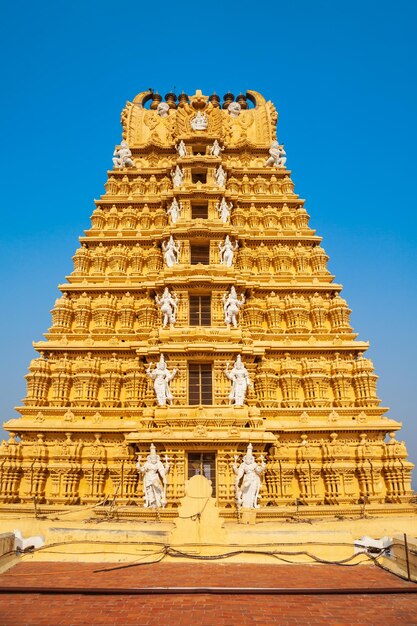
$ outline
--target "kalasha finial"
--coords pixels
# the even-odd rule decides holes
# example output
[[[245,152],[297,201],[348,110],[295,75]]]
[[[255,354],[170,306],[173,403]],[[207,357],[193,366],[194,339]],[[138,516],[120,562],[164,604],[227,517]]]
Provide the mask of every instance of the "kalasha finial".
[[[241,93],[240,93],[236,99],[236,100],[240,105],[242,110],[243,109],[248,109],[248,105],[246,97]]]
[[[162,96],[157,92],[156,92],[152,94],[152,102],[149,109],[156,110],[159,104],[162,100]]]
[[[189,99],[188,95],[183,92],[179,95],[178,100],[178,106],[181,107],[185,106],[189,101]]]
[[[234,101],[234,95],[230,92],[229,92],[225,94],[223,98],[224,98],[224,102],[222,106],[223,109],[227,109],[230,104]]]
[[[171,109],[176,109],[176,103],[177,97],[174,92],[170,92],[165,95],[165,100]]]
[[[220,107],[220,97],[214,92],[209,98],[209,102],[214,106],[212,107]]]

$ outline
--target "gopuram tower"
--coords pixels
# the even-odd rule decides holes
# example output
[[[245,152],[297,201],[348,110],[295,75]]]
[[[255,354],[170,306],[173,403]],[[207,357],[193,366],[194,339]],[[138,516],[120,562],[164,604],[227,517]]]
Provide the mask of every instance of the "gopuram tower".
[[[138,94],[122,111],[123,141],[116,149],[103,196],[96,203],[89,228],[74,255],[74,268],[52,310],[52,322],[45,339],[34,344],[39,356],[30,363],[21,416],[4,424],[11,437],[0,446],[0,500],[3,510],[29,509],[35,502],[46,509],[91,505],[115,497],[120,514],[144,516],[142,477],[136,466],[138,453],[145,457],[152,447],[168,465],[165,517],[174,516],[187,479],[199,472],[211,480],[221,516],[235,516],[235,467],[250,446],[256,461],[265,465],[261,481],[259,519],[287,516],[290,506],[308,505],[309,515],[333,515],[339,511],[358,510],[363,505],[382,514],[409,509],[411,468],[404,443],[395,438],[401,424],[387,418],[378,398],[373,364],[365,355],[368,344],[358,340],[349,323],[350,310],[327,267],[328,259],[286,167],[286,155],[276,136],[277,110],[257,92],[220,97],[168,93],[164,99],[150,91]]]

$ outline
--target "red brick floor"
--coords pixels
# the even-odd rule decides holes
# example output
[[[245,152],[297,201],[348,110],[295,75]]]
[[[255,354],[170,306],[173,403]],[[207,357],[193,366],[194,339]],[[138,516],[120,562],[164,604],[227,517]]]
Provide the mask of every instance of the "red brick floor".
[[[416,588],[415,584],[406,582],[374,566],[345,567],[326,565],[258,565],[223,563],[164,563],[112,570],[116,565],[107,564],[47,563],[22,563],[0,576],[0,587],[22,587],[18,594],[0,593],[0,626],[131,626],[135,625],[176,626],[243,626],[254,625],[303,626],[325,624],[329,626],[374,626],[417,625],[417,594],[398,593],[401,589]],[[289,589],[286,595],[211,595],[207,593],[199,595],[154,595],[112,594],[112,589],[153,587],[157,586],[204,587],[269,587]],[[384,594],[300,595],[291,595],[292,588],[310,588],[363,589],[396,587],[397,594]],[[74,588],[72,595],[49,595],[24,593],[24,588],[35,587]],[[109,592],[101,595],[82,595],[76,592],[84,588],[106,588]]]

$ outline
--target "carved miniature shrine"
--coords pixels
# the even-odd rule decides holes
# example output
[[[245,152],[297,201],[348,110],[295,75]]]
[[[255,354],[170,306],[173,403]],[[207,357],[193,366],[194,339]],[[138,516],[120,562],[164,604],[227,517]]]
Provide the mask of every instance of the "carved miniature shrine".
[[[405,445],[394,436],[401,424],[387,418],[378,398],[373,363],[364,355],[369,344],[358,340],[349,323],[349,308],[327,267],[328,258],[286,168],[287,154],[276,138],[277,110],[254,90],[245,95],[205,96],[198,90],[194,96],[143,92],[122,111],[123,141],[116,148],[103,195],[96,203],[90,225],[74,255],[74,268],[52,310],[52,324],[43,340],[34,345],[40,356],[30,363],[21,416],[5,423],[11,438],[0,447],[0,501],[4,507],[43,504],[49,508],[93,504],[115,497],[121,514],[146,514],[146,506],[165,506],[164,515],[174,515],[188,479],[199,473],[210,480],[221,516],[230,517],[238,506],[258,507],[258,516],[278,517],[291,505],[320,505],[320,515],[366,503],[385,513],[405,506],[411,500],[410,472]],[[251,493],[239,492],[239,481],[252,471]]]

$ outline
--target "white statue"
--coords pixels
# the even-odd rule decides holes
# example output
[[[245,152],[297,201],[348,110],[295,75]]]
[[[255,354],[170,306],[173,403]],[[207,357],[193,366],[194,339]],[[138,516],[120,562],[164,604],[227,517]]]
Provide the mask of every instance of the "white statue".
[[[183,140],[182,140],[175,146],[179,156],[180,157],[182,158],[187,156],[187,152],[185,144]]]
[[[267,166],[284,167],[287,159],[285,150],[283,145],[279,145],[278,141],[274,140],[271,145],[269,152],[270,155],[265,164]]]
[[[241,105],[237,102],[233,102],[229,104],[228,109],[229,114],[232,118],[236,118],[240,115],[241,109]]]
[[[176,367],[170,372],[166,365],[163,354],[161,354],[160,359],[153,370],[151,372],[152,361],[146,371],[147,375],[153,380],[153,385],[157,400],[159,406],[166,406],[167,403],[172,404],[173,400],[173,396],[169,387],[169,383],[173,379],[177,372]]]
[[[219,214],[219,217],[223,223],[227,223],[230,217],[231,209],[233,208],[233,204],[232,203],[228,204],[223,196],[221,203],[217,202],[216,207],[217,210]]]
[[[260,464],[257,464],[252,453],[252,445],[249,444],[245,455],[242,462],[238,467],[238,455],[234,456],[233,470],[236,476],[235,488],[236,496],[236,502],[238,507],[249,508],[259,508],[258,500],[261,482],[260,476],[265,470],[266,465],[262,454],[260,457]]]
[[[184,171],[177,165],[174,171],[172,172],[171,173],[173,184],[174,187],[181,187],[182,184],[184,179]]]
[[[224,372],[225,376],[232,382],[232,388],[229,397],[229,404],[235,404],[235,406],[243,406],[245,401],[246,394],[248,386],[253,386],[249,378],[248,372],[241,359],[241,355],[238,355],[234,364],[231,370],[229,370],[229,363],[226,364],[226,369]]]
[[[221,163],[215,172],[215,174],[216,184],[220,187],[224,187],[226,183],[226,173],[223,168]]]
[[[139,473],[143,475],[144,489],[144,507],[149,508],[156,508],[165,507],[166,503],[166,495],[167,477],[170,467],[167,454],[165,457],[165,464],[163,465],[160,459],[160,456],[156,454],[155,446],[151,443],[150,452],[145,463],[141,466],[141,455],[138,455],[136,466]]]
[[[213,144],[213,145],[209,147],[209,154],[210,154],[215,157],[219,157],[221,152],[224,150],[224,147],[221,147],[217,139],[216,139]]]
[[[164,255],[164,259],[167,267],[172,267],[178,263],[179,263],[180,243],[179,241],[176,245],[172,234],[168,240],[162,243],[162,248]]]
[[[179,204],[175,197],[174,198],[171,205],[167,210],[167,214],[171,217],[171,220],[172,224],[175,224],[181,216],[181,213],[183,206],[181,202]]]
[[[160,102],[158,105],[156,110],[158,115],[163,118],[165,118],[169,116],[169,107],[168,103],[164,102]]]
[[[234,246],[232,243],[228,234],[226,236],[224,243],[220,242],[219,243],[220,259],[220,263],[225,265],[227,267],[231,267],[233,262],[234,254],[238,247],[238,243],[236,239]]]
[[[178,304],[178,298],[174,292],[171,297],[168,287],[165,287],[163,294],[160,297],[156,296],[155,299],[156,304],[160,307],[161,312],[163,315],[163,320],[162,325],[164,329],[168,324],[172,327],[175,323],[176,319],[176,315]]]
[[[132,154],[126,141],[124,139],[120,145],[119,149],[116,148],[113,154],[113,163],[115,169],[122,169],[126,167],[134,167],[134,163],[132,159]]]
[[[196,115],[191,119],[191,126],[194,131],[202,130],[206,130],[208,125],[208,117],[206,113],[201,113],[201,111],[198,111]]]
[[[227,326],[233,325],[235,329],[237,326],[237,316],[241,307],[245,302],[245,297],[242,293],[240,301],[238,297],[236,290],[234,286],[232,286],[229,294],[223,294],[223,305],[225,320]]]

